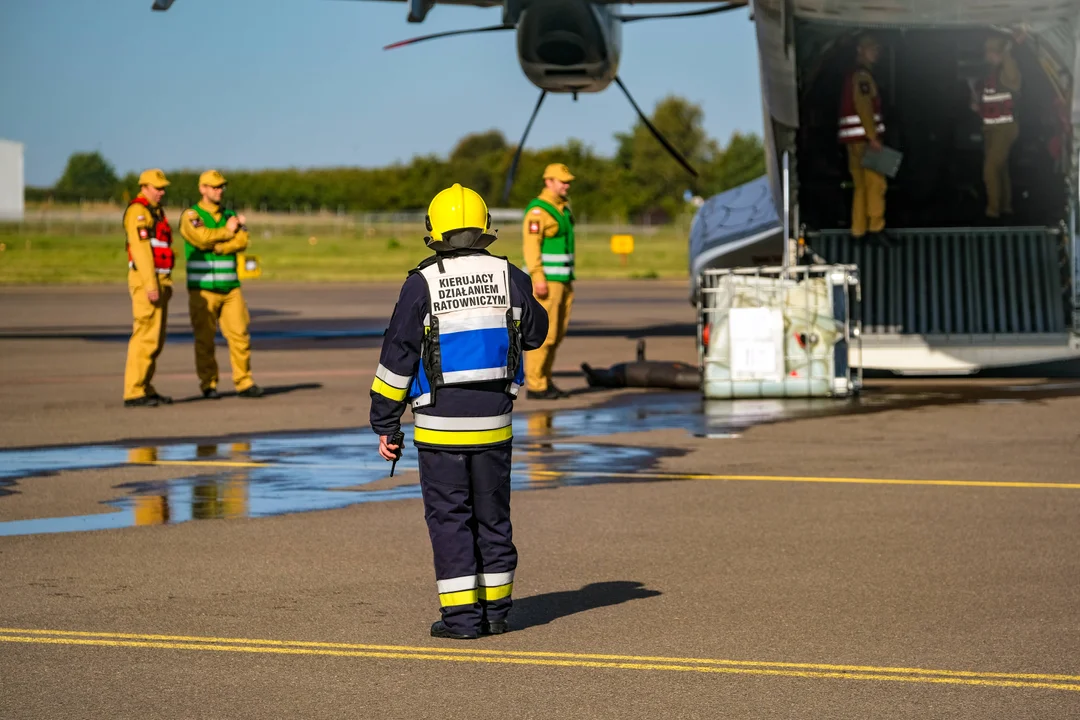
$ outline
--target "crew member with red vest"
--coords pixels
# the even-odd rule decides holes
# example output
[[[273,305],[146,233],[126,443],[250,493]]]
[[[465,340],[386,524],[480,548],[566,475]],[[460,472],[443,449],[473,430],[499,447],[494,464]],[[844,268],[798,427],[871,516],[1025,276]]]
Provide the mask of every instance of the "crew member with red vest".
[[[149,169],[139,176],[140,191],[127,207],[123,216],[128,258],[128,285],[132,303],[133,329],[129,343],[125,370],[124,407],[151,407],[172,402],[171,398],[158,394],[151,383],[155,370],[156,360],[164,345],[167,320],[167,306],[172,293],[171,273],[174,263],[172,232],[161,203],[169,182],[161,169]]]
[[[1014,104],[1021,85],[1021,75],[1017,64],[1010,51],[1010,45],[1002,36],[993,36],[987,39],[985,46],[985,59],[990,67],[982,87],[981,96],[973,108],[981,115],[983,122],[984,156],[984,178],[987,200],[985,215],[993,222],[997,222],[1001,216],[1012,214],[1012,193],[1008,162],[1011,149],[1018,137],[1019,131]]]
[[[854,187],[851,218],[851,235],[856,240],[862,240],[869,232],[872,240],[884,245],[886,177],[861,165],[868,146],[876,151],[882,148],[881,138],[885,130],[879,91],[871,71],[879,56],[880,46],[872,36],[863,34],[858,41],[856,67],[845,76],[839,111],[838,140],[847,148],[848,164]]]

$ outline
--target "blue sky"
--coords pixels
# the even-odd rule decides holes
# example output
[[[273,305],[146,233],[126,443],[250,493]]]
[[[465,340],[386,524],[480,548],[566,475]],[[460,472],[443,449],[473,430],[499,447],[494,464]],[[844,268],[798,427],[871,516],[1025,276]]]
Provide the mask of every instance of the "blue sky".
[[[499,23],[499,10],[436,6],[423,24],[406,24],[404,3],[354,0],[178,0],[167,13],[150,12],[151,0],[1,0],[0,5],[0,136],[26,144],[26,183],[50,186],[59,176],[70,152],[98,150],[122,173],[145,168],[379,166],[426,153],[446,154],[465,133],[496,127],[516,143],[540,92],[520,72],[512,32],[448,38],[386,52],[380,48],[391,41],[431,32]],[[702,104],[708,132],[723,141],[735,130],[761,132],[761,111],[753,28],[744,9],[715,16],[624,25],[620,75],[646,113],[669,92]],[[628,129],[635,118],[632,109],[614,84],[601,94],[547,97],[526,144],[541,148],[575,136],[605,155],[614,151],[613,132]],[[623,7],[639,14],[661,6]]]

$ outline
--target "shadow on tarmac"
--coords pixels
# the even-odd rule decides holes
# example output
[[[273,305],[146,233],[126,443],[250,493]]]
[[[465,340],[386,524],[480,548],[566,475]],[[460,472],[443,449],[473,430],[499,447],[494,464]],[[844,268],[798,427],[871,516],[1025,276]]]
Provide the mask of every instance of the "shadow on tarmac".
[[[323,383],[302,383],[300,384],[269,386],[263,386],[264,396],[280,395],[302,390],[318,389],[323,387]],[[205,398],[201,394],[190,396],[176,400],[175,404],[204,401],[209,402],[214,402]],[[237,391],[230,391],[228,392],[219,392],[221,398],[237,397]]]
[[[557,619],[582,612],[620,604],[630,601],[654,597],[661,595],[661,591],[645,589],[644,583],[633,581],[608,581],[589,584],[577,590],[552,592],[514,600],[511,615],[513,629],[522,630],[537,626],[548,624]]]

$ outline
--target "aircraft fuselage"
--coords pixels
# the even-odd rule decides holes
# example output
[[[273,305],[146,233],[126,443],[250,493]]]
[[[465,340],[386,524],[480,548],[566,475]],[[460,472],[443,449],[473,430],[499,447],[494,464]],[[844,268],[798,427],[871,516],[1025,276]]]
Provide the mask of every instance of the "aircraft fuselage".
[[[522,12],[517,28],[517,49],[520,66],[529,81],[539,88],[554,93],[600,92],[608,87],[617,74],[622,45],[621,22],[616,16],[617,6],[593,4],[584,0],[548,0],[542,3],[532,3]]]

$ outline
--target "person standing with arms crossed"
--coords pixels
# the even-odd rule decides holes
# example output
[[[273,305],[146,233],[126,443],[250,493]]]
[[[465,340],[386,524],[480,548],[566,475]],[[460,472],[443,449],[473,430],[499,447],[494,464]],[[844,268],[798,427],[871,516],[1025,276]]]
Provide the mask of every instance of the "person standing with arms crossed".
[[[161,169],[149,169],[139,176],[140,191],[124,211],[123,220],[128,258],[128,286],[132,304],[133,328],[128,347],[124,384],[124,407],[155,407],[160,404],[171,404],[172,399],[157,393],[151,383],[156,367],[156,362],[165,342],[167,322],[167,306],[172,294],[171,272],[175,262],[172,246],[172,231],[161,204],[169,182]]]
[[[547,336],[541,348],[525,354],[527,398],[532,399],[557,399],[569,397],[568,393],[556,387],[552,377],[556,350],[566,335],[574,297],[573,282],[575,275],[574,254],[575,250],[574,221],[567,196],[574,177],[565,164],[555,163],[547,166],[543,176],[545,187],[538,197],[527,204],[523,226],[525,266],[532,279],[533,293],[547,313],[549,321]]]
[[[251,353],[249,327],[250,317],[240,286],[236,254],[248,248],[249,239],[244,216],[222,208],[221,203],[226,184],[225,178],[216,170],[208,170],[199,177],[200,201],[182,214],[180,230],[185,242],[185,248],[190,317],[194,333],[196,369],[204,398],[218,399],[218,368],[215,356],[214,339],[219,321],[228,344],[234,384],[239,398],[257,398],[263,395],[262,389],[254,383],[251,371]]]

